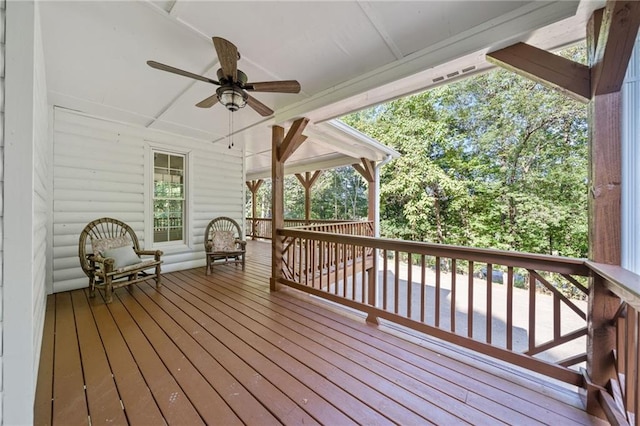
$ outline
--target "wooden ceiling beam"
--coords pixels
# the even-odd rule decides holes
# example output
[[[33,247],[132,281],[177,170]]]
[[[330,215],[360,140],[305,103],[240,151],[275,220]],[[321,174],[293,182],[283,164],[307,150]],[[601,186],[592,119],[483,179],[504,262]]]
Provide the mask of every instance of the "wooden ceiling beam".
[[[640,1],[618,1],[608,0],[604,9],[600,27],[594,31],[598,39],[591,65],[592,69],[592,77],[591,94],[599,95],[617,92],[621,89],[640,25]]]
[[[591,76],[589,67],[527,44],[523,43],[517,43],[506,48],[487,54],[488,61],[544,85],[557,89],[582,102],[588,102],[591,97]]]
[[[286,135],[278,150],[278,160],[284,163],[300,146],[306,139],[308,137],[301,135],[309,121],[309,118],[300,118],[295,120]]]

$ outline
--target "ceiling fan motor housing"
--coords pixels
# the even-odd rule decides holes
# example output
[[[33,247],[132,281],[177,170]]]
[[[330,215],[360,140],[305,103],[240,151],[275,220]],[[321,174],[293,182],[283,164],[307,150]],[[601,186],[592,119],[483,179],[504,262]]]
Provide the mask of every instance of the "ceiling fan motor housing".
[[[246,105],[248,96],[249,95],[236,85],[228,84],[219,87],[216,91],[217,96],[221,104],[222,104],[229,110],[233,112],[238,110]]]
[[[247,83],[248,79],[247,75],[245,73],[238,69],[237,72],[237,77],[235,83],[239,84],[241,87],[243,86]],[[224,75],[222,68],[221,68],[217,70],[217,77],[221,84],[229,83],[234,83],[231,79]]]

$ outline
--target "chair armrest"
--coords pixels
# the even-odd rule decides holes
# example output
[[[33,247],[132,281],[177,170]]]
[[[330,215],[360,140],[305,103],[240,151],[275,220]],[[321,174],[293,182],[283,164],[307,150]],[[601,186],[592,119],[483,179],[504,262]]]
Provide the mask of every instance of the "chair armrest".
[[[157,261],[161,260],[161,256],[163,255],[163,251],[159,250],[136,250],[136,254],[141,255],[150,255],[154,256],[155,260]]]
[[[115,260],[112,258],[105,258],[99,255],[88,255],[88,258],[91,264],[95,265],[95,262],[103,266],[99,269],[106,274],[112,272],[114,269],[114,264]],[[96,269],[94,265],[94,272]]]
[[[246,246],[247,242],[243,240],[236,239],[236,244],[240,245],[243,250],[247,247]]]

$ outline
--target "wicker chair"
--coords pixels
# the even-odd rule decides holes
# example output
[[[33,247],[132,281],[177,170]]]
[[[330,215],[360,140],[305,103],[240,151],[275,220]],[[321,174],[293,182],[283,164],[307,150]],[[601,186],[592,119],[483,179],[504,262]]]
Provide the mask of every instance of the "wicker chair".
[[[237,222],[230,218],[226,217],[218,217],[210,222],[206,228],[204,242],[206,257],[206,274],[209,275],[212,271],[214,264],[219,263],[242,265],[242,271],[245,267],[246,241],[242,240],[242,235],[240,227]]]
[[[163,252],[159,250],[140,250],[138,238],[132,228],[119,220],[105,217],[90,222],[84,229],[80,235],[79,242],[79,256],[82,269],[89,278],[90,297],[95,297],[95,287],[105,290],[106,303],[112,303],[112,291],[117,288],[145,281],[151,279],[155,280],[157,289],[161,284],[161,257]],[[141,255],[153,256],[153,259],[141,259]],[[144,272],[150,269],[154,269],[153,273]]]

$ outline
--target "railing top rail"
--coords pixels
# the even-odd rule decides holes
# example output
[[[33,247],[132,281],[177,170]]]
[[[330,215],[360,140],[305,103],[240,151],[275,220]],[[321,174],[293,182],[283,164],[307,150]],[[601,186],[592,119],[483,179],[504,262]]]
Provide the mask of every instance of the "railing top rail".
[[[299,222],[322,223],[336,223],[355,222],[353,221],[338,219],[311,219],[308,221],[302,218],[300,219],[284,219],[285,222]],[[246,217],[247,221],[255,220],[260,221],[272,221],[272,218],[260,218]]]
[[[468,247],[447,245],[382,238],[337,234],[292,228],[278,229],[278,235],[311,239],[320,239],[324,241],[357,245],[392,251],[397,251],[475,261],[531,269],[540,269],[560,273],[585,276],[589,276],[589,269],[585,264],[585,259],[562,257],[547,255]]]
[[[637,310],[640,310],[640,275],[634,273],[620,266],[599,263],[586,260],[585,264],[593,273],[604,279],[606,287],[615,294],[627,303],[632,306]]]
[[[314,221],[308,225],[304,225],[293,227],[287,229],[299,229],[312,230],[315,228],[321,228],[327,225],[349,225],[353,224],[357,225],[366,224],[370,224],[373,222],[368,220],[360,221],[349,221],[344,220],[340,221],[322,222],[317,222],[313,223]],[[321,232],[323,231],[318,231]]]

